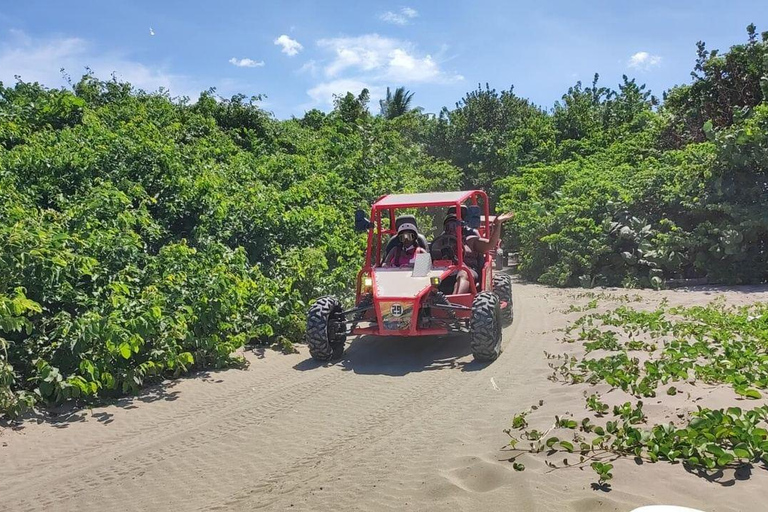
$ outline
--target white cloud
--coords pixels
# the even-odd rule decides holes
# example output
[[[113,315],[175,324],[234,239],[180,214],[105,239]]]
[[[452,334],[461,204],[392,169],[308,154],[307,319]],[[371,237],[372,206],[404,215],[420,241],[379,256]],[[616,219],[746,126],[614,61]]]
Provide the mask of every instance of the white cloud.
[[[374,34],[351,38],[344,38],[322,39],[317,42],[319,46],[332,52],[334,57],[330,64],[325,67],[326,76],[332,77],[349,68],[356,68],[363,71],[367,71],[382,67],[387,57],[397,46],[397,40],[382,37]]]
[[[306,91],[315,104],[332,104],[332,94],[344,93],[350,91],[356,94],[364,87],[369,89],[372,100],[383,97],[386,86],[395,86],[419,83],[450,83],[464,79],[461,75],[443,71],[440,67],[439,62],[429,54],[420,54],[411,42],[381,36],[377,34],[368,34],[363,36],[326,39],[318,40],[318,46],[331,55],[324,63],[322,71],[327,80]],[[311,67],[316,68],[316,62]]]
[[[130,82],[134,87],[153,92],[163,86],[173,95],[180,96],[186,95],[196,100],[200,91],[207,88],[206,84],[196,83],[188,77],[170,72],[164,68],[145,65],[116,53],[99,53],[94,46],[84,39],[73,37],[30,38],[24,32],[12,30],[8,39],[0,47],[0,80],[7,84],[12,84],[17,74],[26,82],[39,82],[48,87],[59,87],[68,85],[60,72],[62,68],[76,80],[86,71],[86,67],[91,69],[96,76],[104,79],[113,74],[120,80]]]
[[[370,94],[371,104],[376,105],[379,99],[383,98],[385,94],[385,88],[381,86],[373,85],[364,81],[353,79],[341,79],[332,81],[321,83],[307,91],[314,105],[322,105],[331,106],[333,103],[333,95],[343,95],[350,91],[357,96],[362,90],[367,88]]]
[[[644,51],[640,51],[631,56],[628,62],[628,67],[646,71],[651,69],[651,68],[659,66],[662,60],[662,56],[652,55]]]
[[[380,19],[388,23],[399,25],[407,25],[410,21],[412,19],[418,16],[418,12],[414,9],[409,7],[403,7],[399,12],[395,12],[389,11],[384,13],[380,15]]]
[[[297,41],[291,38],[287,35],[283,34],[274,40],[274,44],[282,47],[282,52],[290,56],[294,56],[300,52],[304,47]]]
[[[402,82],[406,83],[421,82],[443,83],[464,79],[460,75],[452,74],[441,71],[438,64],[429,54],[422,56],[418,54],[414,45],[407,41],[384,37],[374,33],[357,37],[325,39],[318,40],[318,45],[332,53],[333,57],[324,70],[327,77],[334,78],[345,72],[364,73],[369,80]]]
[[[315,76],[317,74],[319,66],[315,60],[310,60],[303,64],[302,67],[297,71],[300,73],[308,73],[312,76]]]
[[[255,61],[249,58],[238,59],[233,57],[228,62],[238,67],[250,67],[248,68],[257,67],[262,67],[265,65],[264,61]]]
[[[412,55],[401,49],[395,49],[390,56],[388,74],[392,80],[407,82],[427,82],[441,79],[441,71],[436,63],[429,54],[420,59]],[[462,79],[457,74],[453,79]]]

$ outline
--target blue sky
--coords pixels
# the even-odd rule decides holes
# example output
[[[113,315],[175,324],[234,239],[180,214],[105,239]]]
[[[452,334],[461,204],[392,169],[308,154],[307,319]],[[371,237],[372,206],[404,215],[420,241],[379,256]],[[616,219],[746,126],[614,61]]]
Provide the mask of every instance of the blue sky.
[[[263,107],[283,119],[312,108],[330,109],[333,94],[368,87],[372,94],[371,111],[378,111],[377,99],[390,87],[404,86],[415,93],[414,102],[429,112],[438,112],[442,106],[451,106],[480,82],[501,90],[513,85],[517,94],[549,109],[575,81],[590,82],[594,73],[600,72],[602,85],[616,86],[624,73],[646,84],[656,95],[676,84],[688,82],[695,58],[695,43],[699,40],[722,50],[746,40],[745,26],[754,21],[760,31],[768,30],[768,1],[647,1],[643,2],[601,1],[584,2],[556,1],[517,2],[493,0],[455,3],[433,1],[408,3],[329,1],[206,1],[57,2],[1,0],[0,5],[0,81],[13,84],[14,74],[55,88],[64,84],[60,71],[62,67],[76,79],[87,65],[103,78],[115,75],[149,91],[164,86],[174,95],[198,96],[199,92],[214,86],[223,97],[237,93],[266,95]]]

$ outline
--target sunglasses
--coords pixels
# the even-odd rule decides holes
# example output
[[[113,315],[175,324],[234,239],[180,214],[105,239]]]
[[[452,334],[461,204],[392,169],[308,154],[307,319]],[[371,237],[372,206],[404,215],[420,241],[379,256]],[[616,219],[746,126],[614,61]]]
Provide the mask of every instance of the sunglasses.
[[[398,235],[399,240],[404,243],[409,242],[413,242],[415,239],[415,234],[414,234],[410,232],[403,232]]]

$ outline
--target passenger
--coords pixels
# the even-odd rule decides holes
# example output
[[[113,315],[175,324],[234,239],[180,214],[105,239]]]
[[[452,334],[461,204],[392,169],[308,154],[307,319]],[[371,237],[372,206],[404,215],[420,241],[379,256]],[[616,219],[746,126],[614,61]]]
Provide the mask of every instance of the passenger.
[[[465,264],[469,269],[476,284],[478,283],[479,273],[483,267],[484,255],[489,251],[495,249],[499,242],[501,235],[501,225],[515,216],[513,212],[508,212],[497,217],[493,225],[490,239],[480,237],[477,231],[462,225],[462,246]],[[470,285],[469,276],[465,270],[461,268],[456,275],[456,280],[452,294],[464,294],[470,291]],[[459,222],[455,214],[455,208],[451,209],[444,221],[444,235],[451,235],[455,236],[457,228]],[[461,213],[464,214],[464,206]]]
[[[397,236],[400,243],[390,249],[384,260],[383,266],[390,266],[400,267],[407,266],[409,267],[414,265],[416,254],[427,252],[423,248],[419,246],[417,241],[418,233],[416,225],[409,222],[404,222],[397,228]]]
[[[470,236],[474,233],[475,236],[480,236],[479,231],[468,226],[466,223],[468,215],[468,209],[467,205],[461,205],[461,214],[463,226],[462,228],[465,235]],[[450,206],[447,212],[446,217],[453,216],[455,219],[456,213],[456,206]]]

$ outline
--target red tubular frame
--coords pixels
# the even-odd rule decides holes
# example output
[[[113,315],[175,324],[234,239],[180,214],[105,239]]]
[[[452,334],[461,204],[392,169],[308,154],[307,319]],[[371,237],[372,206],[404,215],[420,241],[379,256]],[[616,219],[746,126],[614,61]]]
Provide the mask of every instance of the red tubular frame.
[[[479,190],[468,191],[455,201],[446,201],[401,203],[378,205],[386,196],[381,196],[371,208],[371,219],[374,225],[368,232],[365,264],[357,274],[356,285],[356,304],[360,301],[362,293],[362,278],[364,274],[372,278],[371,292],[374,299],[374,310],[378,325],[371,327],[356,327],[351,331],[353,335],[368,334],[400,336],[438,335],[452,332],[446,328],[438,328],[418,329],[418,315],[423,297],[431,290],[428,286],[414,297],[379,297],[377,291],[376,276],[372,269],[379,266],[382,259],[382,234],[394,234],[394,210],[405,208],[455,206],[458,223],[456,230],[457,240],[462,240],[461,205],[469,199],[473,205],[478,205],[478,199],[482,200],[484,211],[484,224],[481,228],[481,235],[488,238],[490,231],[488,194]],[[400,301],[407,304],[413,304],[410,326],[408,330],[388,330],[383,328],[380,306],[381,300],[392,301]],[[457,247],[458,263],[446,268],[441,275],[441,280],[457,270],[465,270],[471,277],[472,273],[464,261],[463,244],[458,242]],[[449,299],[458,304],[471,301],[477,293],[477,285],[474,279],[470,279],[470,294],[448,295]],[[492,282],[492,268],[490,255],[485,252],[482,272],[477,278],[483,282]],[[390,228],[382,232],[382,212],[389,210]],[[373,236],[376,236],[376,259],[372,260],[373,254]],[[460,310],[456,312],[458,318],[466,318],[469,313]]]

